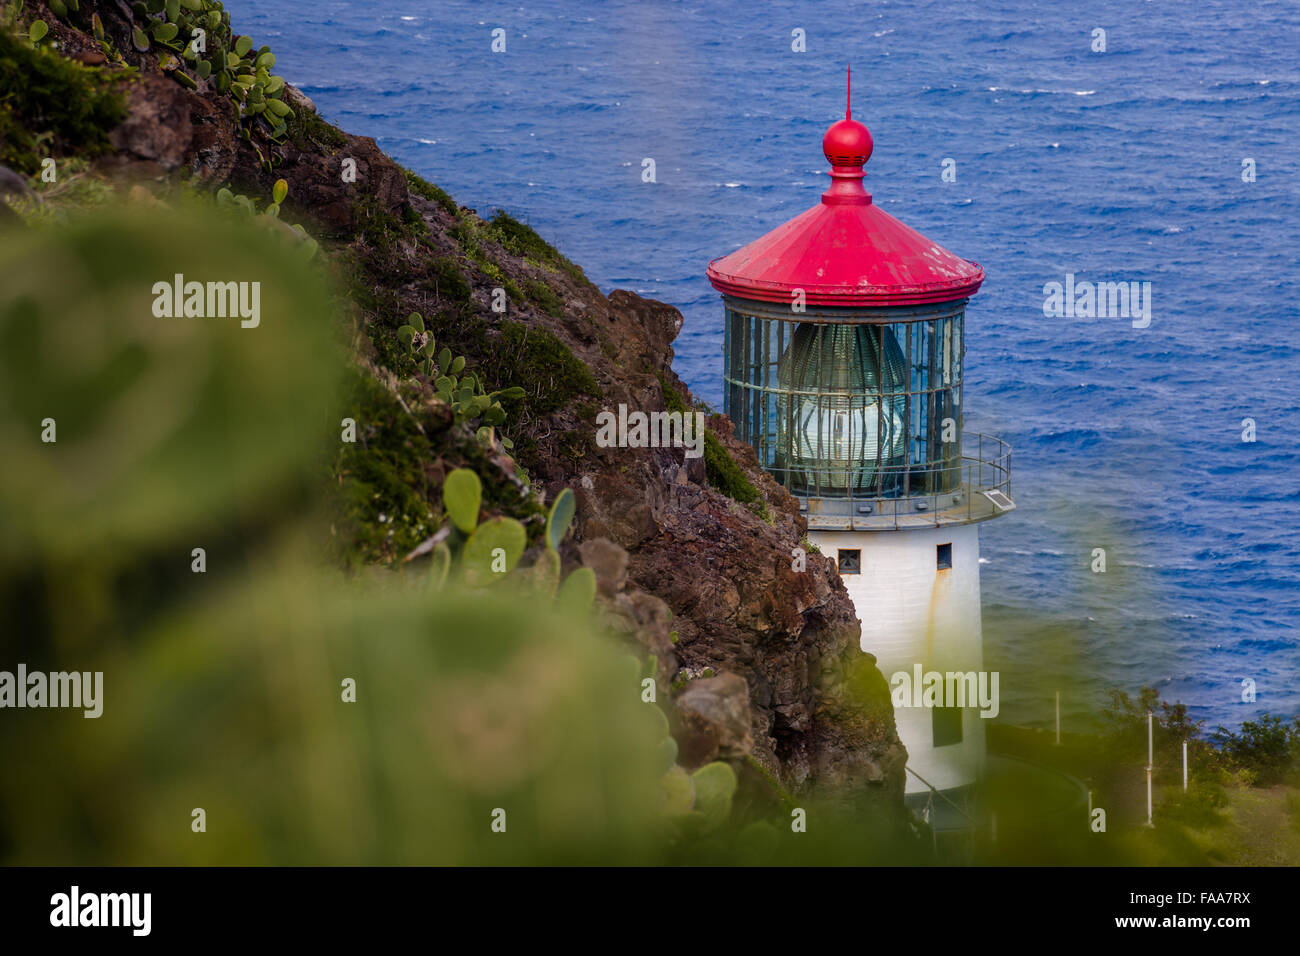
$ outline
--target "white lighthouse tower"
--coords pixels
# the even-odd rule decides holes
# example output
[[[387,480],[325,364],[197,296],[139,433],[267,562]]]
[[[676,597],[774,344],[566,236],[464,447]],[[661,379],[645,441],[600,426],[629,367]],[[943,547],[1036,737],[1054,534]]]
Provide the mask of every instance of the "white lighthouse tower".
[[[982,774],[986,742],[978,695],[983,667],[980,596],[979,523],[1011,509],[1009,446],[994,438],[962,432],[965,306],[985,278],[980,266],[954,255],[874,205],[861,180],[874,145],[867,127],[847,116],[830,127],[822,141],[832,182],[819,204],[730,255],[711,262],[707,275],[725,301],[725,407],[741,438],[753,445],[763,466],[799,500],[813,544],[837,563],[862,625],[861,642],[894,688],[897,729],[908,752],[907,794],[914,804],[939,791],[956,804]]]

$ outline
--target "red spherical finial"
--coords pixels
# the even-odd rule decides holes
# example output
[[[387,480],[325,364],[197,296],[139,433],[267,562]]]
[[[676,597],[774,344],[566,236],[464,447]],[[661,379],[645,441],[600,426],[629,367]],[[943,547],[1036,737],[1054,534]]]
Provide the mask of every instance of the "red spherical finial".
[[[861,122],[847,118],[833,124],[827,131],[823,140],[823,150],[827,160],[832,166],[849,167],[863,167],[868,160],[873,150],[873,140],[867,128]]]
[[[831,166],[852,167],[860,167],[865,165],[873,150],[873,140],[867,128],[861,123],[853,120],[851,116],[851,64],[847,66],[846,81],[846,108],[845,119],[832,125],[825,134],[823,141],[823,152]]]

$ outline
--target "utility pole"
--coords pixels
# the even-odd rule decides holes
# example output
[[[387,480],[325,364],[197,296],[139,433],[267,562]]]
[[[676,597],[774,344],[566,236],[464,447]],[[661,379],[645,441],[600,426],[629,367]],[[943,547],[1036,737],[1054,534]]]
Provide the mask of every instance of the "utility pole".
[[[1146,826],[1153,827],[1152,802],[1153,743],[1153,712],[1149,711],[1148,716],[1148,763],[1146,769],[1147,801],[1147,817]]]

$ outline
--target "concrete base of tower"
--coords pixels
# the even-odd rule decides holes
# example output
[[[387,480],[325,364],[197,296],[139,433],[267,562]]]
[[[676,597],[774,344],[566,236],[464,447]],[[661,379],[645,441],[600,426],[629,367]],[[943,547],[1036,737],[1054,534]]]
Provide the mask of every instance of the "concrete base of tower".
[[[909,754],[906,791],[908,795],[967,788],[981,778],[985,759],[985,728],[979,699],[971,690],[983,686],[986,696],[996,697],[996,686],[983,671],[979,571],[978,524],[890,531],[809,531],[808,537],[823,553],[836,560],[862,626],[861,648],[875,656],[880,669],[895,691],[896,729]],[[943,688],[937,697],[913,685],[931,683],[937,673]]]

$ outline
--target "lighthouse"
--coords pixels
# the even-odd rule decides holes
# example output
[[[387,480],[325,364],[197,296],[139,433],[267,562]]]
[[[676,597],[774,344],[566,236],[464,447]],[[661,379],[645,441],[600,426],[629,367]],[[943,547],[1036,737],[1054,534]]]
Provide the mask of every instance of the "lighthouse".
[[[985,279],[982,267],[955,255],[875,205],[863,182],[874,141],[866,126],[852,118],[849,99],[844,119],[830,126],[822,142],[831,182],[818,204],[737,251],[711,262],[706,274],[725,305],[724,406],[740,438],[753,446],[763,467],[798,500],[812,544],[836,562],[861,623],[861,647],[875,656],[894,693],[897,730],[908,752],[908,803],[922,803],[938,791],[958,806],[981,775],[985,758],[984,716],[997,707],[981,706],[979,687],[997,692],[984,670],[981,624],[979,525],[1016,507],[1010,495],[1010,448],[1002,440],[963,429],[964,318],[967,304]]]

